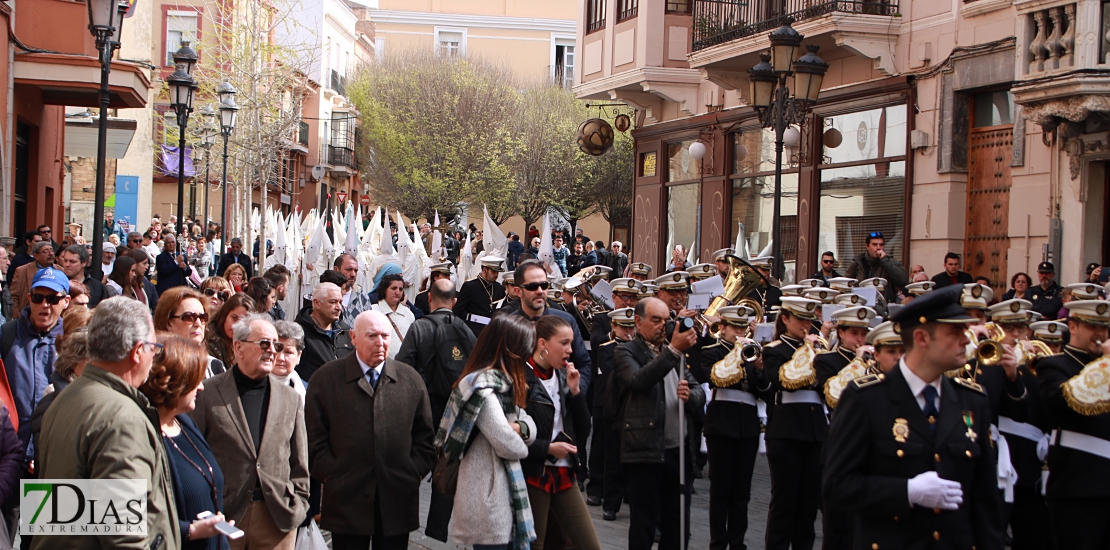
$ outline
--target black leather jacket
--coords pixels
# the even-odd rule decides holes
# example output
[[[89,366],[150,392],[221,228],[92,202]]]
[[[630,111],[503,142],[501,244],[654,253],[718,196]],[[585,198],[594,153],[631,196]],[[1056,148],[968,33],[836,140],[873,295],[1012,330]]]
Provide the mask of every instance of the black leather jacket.
[[[623,414],[621,442],[622,463],[663,463],[665,450],[664,429],[666,417],[663,379],[668,372],[679,367],[679,358],[666,348],[653,358],[647,345],[642,338],[637,337],[630,342],[619,344],[614,354],[615,366],[614,373],[621,386],[627,393]],[[704,408],[705,394],[687,367],[681,375],[689,382],[690,396],[686,403],[686,441],[689,448],[695,451],[700,445],[700,433],[694,429],[693,420],[696,412]]]
[[[542,475],[548,454],[548,448],[555,434],[553,433],[555,408],[550,396],[540,379],[536,377],[531,368],[525,372],[528,389],[528,400],[525,410],[535,423],[537,431],[534,442],[529,446],[529,454],[521,463],[524,474],[534,476]],[[561,400],[562,431],[572,439],[572,444],[583,448],[589,435],[591,420],[585,397],[587,392],[581,391],[576,395],[571,395],[564,370],[554,370],[553,375],[558,381]],[[567,455],[573,471],[577,470],[577,455]]]

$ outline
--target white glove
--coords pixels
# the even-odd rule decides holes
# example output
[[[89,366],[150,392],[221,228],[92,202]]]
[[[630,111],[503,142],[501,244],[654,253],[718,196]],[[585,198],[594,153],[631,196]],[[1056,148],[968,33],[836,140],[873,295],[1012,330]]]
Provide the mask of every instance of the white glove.
[[[916,476],[907,482],[908,497],[911,504],[929,508],[948,510],[956,510],[962,502],[962,488],[958,482],[939,478],[935,471],[929,471]]]

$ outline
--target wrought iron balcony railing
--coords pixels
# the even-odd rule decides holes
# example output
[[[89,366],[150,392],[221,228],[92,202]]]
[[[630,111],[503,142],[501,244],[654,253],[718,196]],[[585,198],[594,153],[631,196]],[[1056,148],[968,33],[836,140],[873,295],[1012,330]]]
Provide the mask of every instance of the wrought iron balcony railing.
[[[694,0],[693,21],[693,51],[697,51],[734,40],[768,32],[790,21],[797,22],[816,18],[833,13],[848,13],[890,16],[898,14],[898,0]]]
[[[357,160],[355,156],[355,152],[351,149],[333,146],[329,146],[329,163],[333,166],[343,166],[357,170]]]

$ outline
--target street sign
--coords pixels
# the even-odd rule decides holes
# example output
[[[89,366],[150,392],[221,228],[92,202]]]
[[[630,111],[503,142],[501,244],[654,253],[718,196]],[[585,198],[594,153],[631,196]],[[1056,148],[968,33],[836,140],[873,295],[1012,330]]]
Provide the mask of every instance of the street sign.
[[[337,191],[336,195],[341,205],[346,203],[346,198],[347,200],[348,193],[344,191]]]
[[[369,195],[362,195],[360,199],[360,201],[361,205],[365,207],[369,207],[370,203],[371,200]]]

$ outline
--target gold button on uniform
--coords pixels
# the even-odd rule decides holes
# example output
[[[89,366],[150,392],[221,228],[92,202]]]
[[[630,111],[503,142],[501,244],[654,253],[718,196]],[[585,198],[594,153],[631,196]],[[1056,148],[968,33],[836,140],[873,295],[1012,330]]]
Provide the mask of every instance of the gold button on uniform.
[[[934,531],[933,536],[934,540],[939,540],[940,538],[940,534],[938,531]]]
[[[968,451],[965,451],[966,456],[970,458],[972,457],[972,453],[970,450],[966,450]]]
[[[934,513],[939,515],[941,512],[942,511],[938,508],[935,508],[933,509]]]
[[[940,462],[941,459],[939,454],[935,454],[934,457],[934,458],[936,462]]]
[[[900,458],[904,456],[904,452],[902,449],[898,449],[900,450],[897,450],[896,455]]]
[[[877,543],[873,543],[871,546],[872,550],[879,550],[879,544]]]

